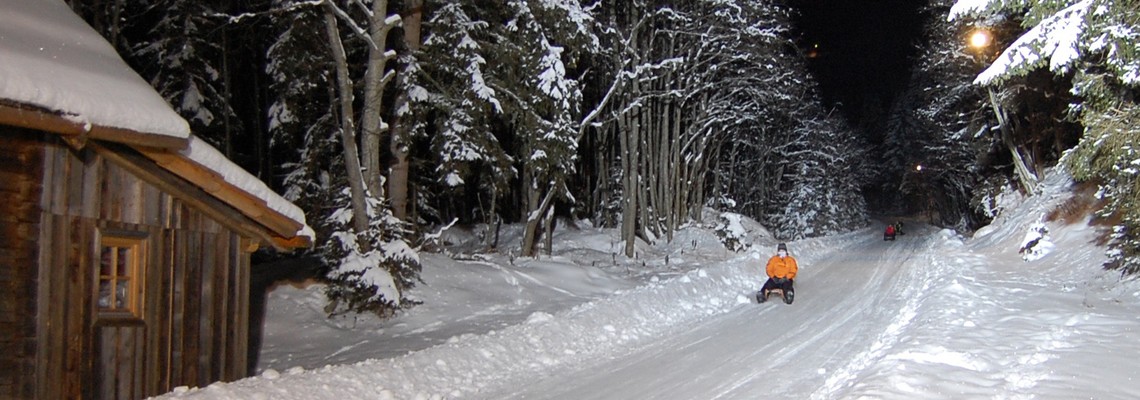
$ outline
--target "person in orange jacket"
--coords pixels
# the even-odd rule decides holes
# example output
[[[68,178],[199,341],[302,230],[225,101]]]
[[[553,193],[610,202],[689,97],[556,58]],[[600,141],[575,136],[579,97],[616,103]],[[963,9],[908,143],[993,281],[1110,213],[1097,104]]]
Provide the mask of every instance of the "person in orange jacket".
[[[786,244],[780,243],[777,248],[777,254],[771,257],[768,261],[766,268],[766,273],[769,278],[764,285],[760,292],[759,297],[760,302],[766,301],[768,291],[774,289],[783,289],[785,302],[790,303],[794,293],[793,282],[798,270],[797,260],[788,253]]]

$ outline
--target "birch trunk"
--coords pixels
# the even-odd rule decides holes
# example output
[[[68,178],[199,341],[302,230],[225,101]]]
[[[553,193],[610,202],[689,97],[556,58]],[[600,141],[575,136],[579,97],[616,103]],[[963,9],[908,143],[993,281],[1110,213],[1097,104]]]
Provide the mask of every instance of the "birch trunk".
[[[1018,181],[1025,193],[1033,193],[1035,187],[1038,181],[1038,177],[1028,167],[1018,147],[1014,142],[1012,138],[1012,132],[1008,125],[1007,116],[1004,110],[1000,105],[992,89],[987,88],[990,101],[999,124],[999,127],[1002,134],[1002,142],[1007,147],[1011,154],[1016,174]]]
[[[543,221],[544,237],[544,251],[548,257],[552,254],[553,239],[555,207],[552,203],[545,212],[545,217]]]
[[[673,113],[670,137],[669,163],[670,167],[668,182],[670,190],[665,193],[668,197],[666,206],[669,211],[667,222],[668,241],[672,242],[674,233],[683,217],[683,207],[678,206],[683,203],[683,189],[681,179],[684,166],[681,162],[680,142],[682,134],[681,127],[681,120],[682,112],[679,104],[674,103],[672,107]]]
[[[538,238],[538,226],[544,216],[553,205],[553,199],[557,191],[552,183],[550,189],[546,191],[540,202],[533,207],[528,207],[531,211],[527,214],[523,241],[520,255],[526,257],[533,257],[536,253],[536,245]],[[527,203],[530,204],[536,200],[540,194],[537,190],[537,182],[532,182],[532,190]]]
[[[383,91],[394,76],[391,72],[385,73],[388,61],[395,57],[395,53],[387,51],[385,45],[389,31],[398,24],[398,19],[388,19],[388,0],[373,0],[369,25],[369,33],[372,43],[370,47],[364,79],[364,101],[361,119],[362,160],[367,188],[373,197],[383,197],[382,186],[383,177],[380,162],[381,135],[385,127],[381,117]]]
[[[637,194],[634,182],[636,172],[634,166],[636,162],[635,140],[631,139],[629,132],[632,130],[629,114],[619,116],[617,128],[621,150],[623,200],[621,237],[625,242],[625,255],[633,258],[636,223],[636,204]]]
[[[406,91],[401,90],[395,101],[395,107],[396,111],[390,143],[390,151],[394,159],[392,164],[388,182],[388,192],[394,216],[402,220],[407,220],[408,212],[409,176],[410,166],[408,158],[410,150],[410,138],[409,101]],[[411,57],[418,52],[421,46],[421,28],[423,8],[423,0],[408,0],[403,21],[404,40]],[[406,68],[397,77],[397,81],[406,81],[408,72]],[[401,82],[398,87],[405,89],[405,85]]]
[[[645,239],[649,239],[645,232],[648,224],[646,178],[647,170],[645,166],[647,156],[645,151],[646,145],[645,139],[647,134],[644,130],[643,125],[645,113],[643,107],[638,107],[633,116],[634,122],[632,132],[635,145],[633,149],[635,160],[634,164],[633,186],[632,190],[636,193],[637,204],[635,210],[637,221],[635,228],[635,237],[641,237]],[[640,98],[641,94],[639,85],[635,84],[635,96]]]
[[[646,135],[649,146],[645,152],[646,160],[648,200],[647,219],[648,223],[645,228],[652,232],[654,238],[662,236],[661,222],[661,206],[663,175],[665,169],[662,163],[665,159],[662,155],[662,150],[665,146],[665,138],[663,134],[664,121],[663,120],[665,107],[661,99],[657,98],[652,103],[651,114],[647,116],[649,127]],[[655,85],[658,93],[662,93],[666,88],[665,84],[660,82]],[[667,74],[666,79],[670,78]]]
[[[336,20],[335,12],[331,3],[324,3],[324,16],[326,24],[326,30],[334,60],[336,73],[341,122],[341,132],[345,161],[349,183],[353,216],[353,228],[357,234],[367,231],[368,225],[365,192],[355,134],[352,88],[353,84],[349,74],[346,56]],[[364,251],[370,250],[367,242],[358,242]]]

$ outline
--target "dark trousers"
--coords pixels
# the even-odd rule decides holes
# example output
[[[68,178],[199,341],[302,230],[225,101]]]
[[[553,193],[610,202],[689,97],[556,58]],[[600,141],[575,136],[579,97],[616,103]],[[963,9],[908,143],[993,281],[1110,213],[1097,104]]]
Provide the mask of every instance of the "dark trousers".
[[[794,291],[793,284],[793,280],[784,278],[769,278],[764,285],[762,289],[765,292],[769,290],[778,288],[788,292]]]

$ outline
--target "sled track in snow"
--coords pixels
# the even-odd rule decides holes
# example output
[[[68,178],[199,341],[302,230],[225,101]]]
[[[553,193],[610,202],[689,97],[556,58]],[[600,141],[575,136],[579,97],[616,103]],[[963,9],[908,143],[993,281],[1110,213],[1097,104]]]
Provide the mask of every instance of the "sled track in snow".
[[[615,359],[594,361],[578,370],[546,378],[507,398],[530,399],[563,399],[618,398],[658,399],[695,398],[720,399],[747,399],[756,397],[829,399],[853,385],[863,371],[886,353],[913,319],[930,263],[922,254],[929,242],[927,236],[916,230],[894,242],[884,242],[875,233],[836,251],[801,258],[801,270],[796,282],[796,302],[790,306],[777,301],[760,304],[739,304],[725,313],[681,327],[668,337],[657,339]],[[598,395],[598,387],[606,387],[605,396]]]

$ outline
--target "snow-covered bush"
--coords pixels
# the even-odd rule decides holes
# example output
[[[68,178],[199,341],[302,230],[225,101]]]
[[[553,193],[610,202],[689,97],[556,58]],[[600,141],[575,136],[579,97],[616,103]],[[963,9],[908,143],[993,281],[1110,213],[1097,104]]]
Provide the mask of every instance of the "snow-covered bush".
[[[324,245],[322,254],[328,264],[332,266],[327,276],[328,282],[326,293],[330,301],[327,311],[332,315],[369,312],[387,316],[402,308],[406,308],[417,303],[405,297],[405,293],[418,281],[421,266],[418,253],[405,241],[406,230],[403,222],[393,216],[390,210],[374,198],[369,198],[369,230],[361,233],[353,232],[351,226],[352,213],[347,202],[349,196],[347,187],[338,201],[343,203],[328,219],[335,231]]]
[[[1019,253],[1025,261],[1033,261],[1041,258],[1051,252],[1054,246],[1048,234],[1049,232],[1046,226],[1042,223],[1035,223],[1028,230],[1023,240],[1019,249]]]
[[[749,246],[745,239],[748,233],[741,221],[742,215],[728,212],[719,214],[718,223],[714,229],[716,235],[721,241],[727,249],[736,252],[746,250]]]
[[[974,189],[973,198],[971,204],[975,211],[979,213],[983,216],[992,220],[998,216],[1003,210],[1009,209],[1017,205],[1024,197],[1010,183],[1009,179],[1004,176],[992,176],[984,181]]]
[[[1109,260],[1106,266],[1130,274],[1140,272],[1140,237],[1136,233],[1140,227],[1140,152],[1136,147],[1140,140],[1140,107],[1133,103],[1125,103],[1105,112],[1086,116],[1084,120],[1086,127],[1085,136],[1077,146],[1065,156],[1066,164],[1077,181],[1091,181],[1099,183],[1100,189],[1096,195],[1107,202],[1097,215],[1110,221],[1119,221],[1108,234]]]

